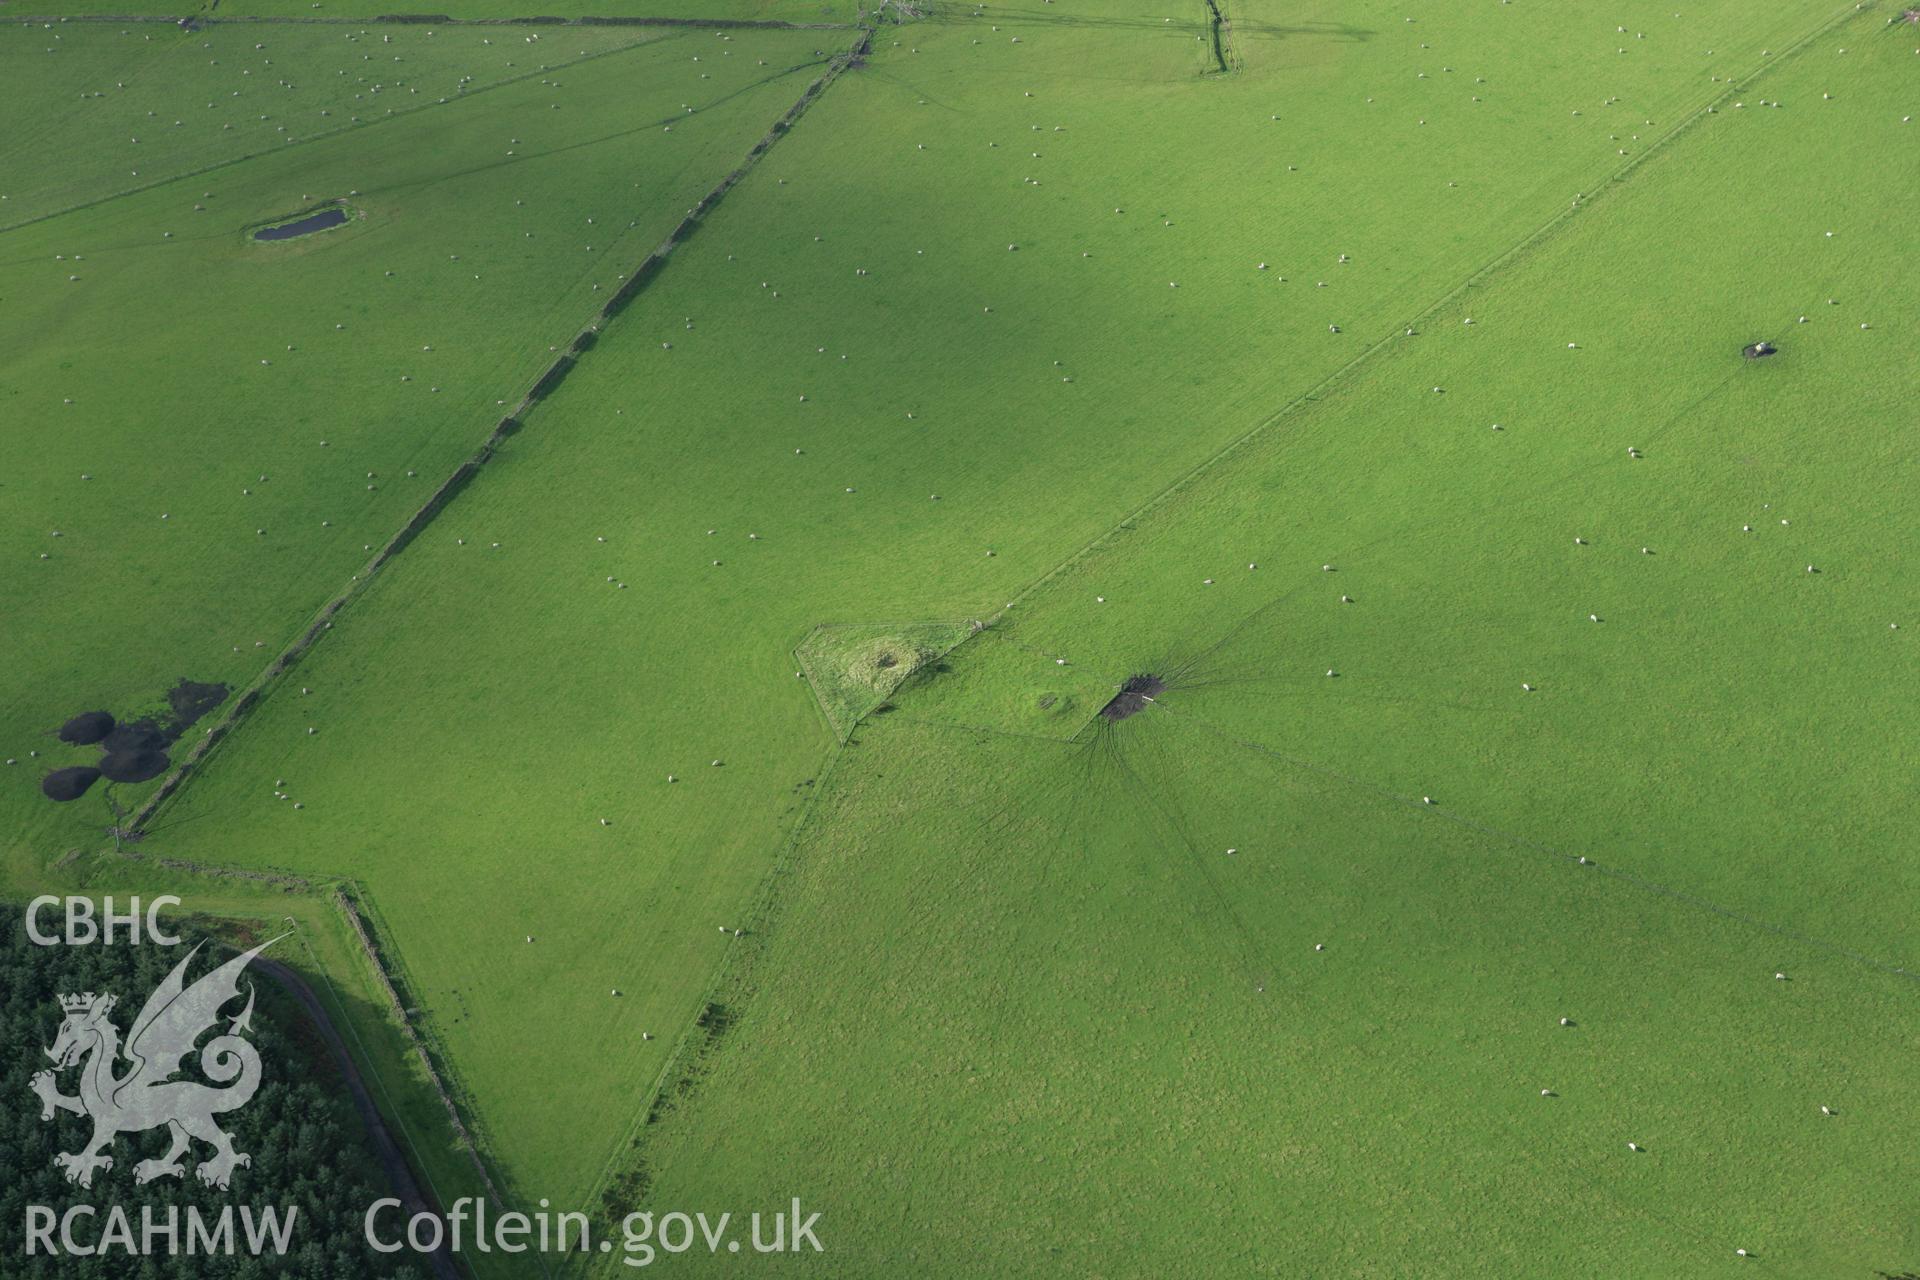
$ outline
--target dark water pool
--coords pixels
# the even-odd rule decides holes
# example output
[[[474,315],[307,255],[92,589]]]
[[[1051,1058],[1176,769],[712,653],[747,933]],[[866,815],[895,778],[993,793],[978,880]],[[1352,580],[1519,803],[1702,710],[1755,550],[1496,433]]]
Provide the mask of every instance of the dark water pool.
[[[337,207],[323,210],[297,221],[262,229],[253,234],[256,241],[280,241],[299,237],[340,225],[347,220],[346,210]]]

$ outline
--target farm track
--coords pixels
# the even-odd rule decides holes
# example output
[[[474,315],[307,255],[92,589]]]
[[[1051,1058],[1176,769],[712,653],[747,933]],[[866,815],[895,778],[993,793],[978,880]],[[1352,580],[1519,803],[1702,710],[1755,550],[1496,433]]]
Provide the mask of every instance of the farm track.
[[[392,1189],[409,1214],[426,1209],[441,1208],[423,1192],[376,1103],[359,1068],[326,1007],[312,987],[298,971],[280,962],[259,956],[257,966],[299,1004],[314,1025],[347,1086],[356,1112],[373,1142],[378,1160]],[[461,1275],[444,1244],[427,1254],[435,1280],[460,1280]]]

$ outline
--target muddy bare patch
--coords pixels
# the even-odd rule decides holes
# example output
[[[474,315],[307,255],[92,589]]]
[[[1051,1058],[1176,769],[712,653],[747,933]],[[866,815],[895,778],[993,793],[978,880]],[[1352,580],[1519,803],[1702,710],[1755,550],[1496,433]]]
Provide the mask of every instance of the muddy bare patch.
[[[126,754],[163,750],[172,741],[152,719],[143,719],[116,725],[100,742],[102,749],[109,754]]]
[[[112,782],[123,783],[144,782],[160,776],[169,768],[170,758],[164,751],[148,749],[109,752],[101,761],[98,772]]]
[[[50,799],[62,803],[78,800],[102,775],[100,770],[89,766],[74,766],[53,771],[44,778],[41,785],[43,793]]]
[[[62,726],[57,735],[61,741],[73,745],[92,745],[101,741],[116,727],[115,717],[104,711],[89,711],[76,715]]]
[[[167,694],[172,717],[173,733],[175,738],[225,700],[229,690],[225,684],[197,682],[183,679]]]
[[[1164,681],[1156,675],[1144,673],[1131,676],[1121,687],[1121,691],[1103,707],[1099,714],[1108,721],[1121,721],[1145,709],[1166,687]]]
[[[226,685],[182,679],[167,693],[167,711],[158,717],[148,716],[122,722],[106,711],[83,712],[65,723],[57,736],[71,745],[99,745],[103,755],[97,767],[79,766],[58,770],[43,780],[42,791],[50,798],[63,803],[80,798],[101,776],[114,783],[135,783],[149,781],[164,774],[171,766],[170,749],[191,727],[225,700],[230,690]]]

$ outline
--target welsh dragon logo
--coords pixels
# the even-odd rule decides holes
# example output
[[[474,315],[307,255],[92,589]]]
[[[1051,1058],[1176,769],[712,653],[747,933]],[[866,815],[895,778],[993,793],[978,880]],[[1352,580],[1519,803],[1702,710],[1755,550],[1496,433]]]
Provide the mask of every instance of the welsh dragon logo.
[[[250,1029],[254,994],[249,984],[245,1009],[199,1051],[200,1071],[218,1087],[174,1078],[202,1035],[220,1021],[220,1008],[239,995],[240,973],[275,938],[239,955],[187,987],[183,975],[200,947],[198,943],[149,996],[122,1046],[119,1031],[110,1018],[116,997],[89,993],[60,996],[65,1017],[53,1046],[45,1051],[57,1067],[35,1074],[30,1086],[42,1101],[41,1119],[51,1121],[59,1110],[92,1118],[93,1136],[78,1152],[57,1154],[55,1160],[69,1181],[90,1188],[95,1171],[112,1169],[110,1150],[118,1134],[167,1126],[173,1143],[163,1157],[138,1162],[134,1181],[143,1184],[162,1177],[182,1177],[193,1138],[213,1148],[213,1154],[199,1163],[195,1173],[207,1185],[226,1190],[235,1168],[251,1165],[250,1155],[235,1151],[231,1137],[216,1124],[214,1116],[243,1107],[256,1094],[262,1075],[258,1051],[242,1034]],[[56,1074],[79,1066],[78,1095],[60,1094]]]

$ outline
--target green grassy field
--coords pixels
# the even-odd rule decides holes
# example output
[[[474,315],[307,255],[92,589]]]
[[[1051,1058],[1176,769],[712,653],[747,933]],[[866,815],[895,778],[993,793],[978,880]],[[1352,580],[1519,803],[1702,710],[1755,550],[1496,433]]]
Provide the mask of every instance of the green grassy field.
[[[884,1273],[908,1256],[930,1272],[1115,1274],[1510,1275],[1712,1275],[1751,1263],[1802,1276],[1905,1274],[1920,1248],[1901,1168],[1916,1115],[1896,1084],[1912,1048],[1910,706],[1916,595],[1896,550],[1911,473],[1906,422],[1920,384],[1893,351],[1920,320],[1909,284],[1885,268],[1901,211],[1883,161],[1903,146],[1912,44],[1868,14],[1811,45],[1494,279],[1439,311],[1320,402],[1289,415],[1016,603],[984,644],[857,736],[807,826],[764,927],[717,997],[744,1013],[646,1148],[658,1204],[762,1204],[801,1183],[839,1229],[838,1274]],[[1136,670],[1165,671],[1171,687],[1143,714],[1117,724],[1060,721],[1061,742],[1033,742],[1052,656],[1113,682]],[[1765,335],[1783,354],[1749,363],[1740,348]]]
[[[125,115],[67,117],[60,75],[75,93],[111,73],[142,89],[141,101],[185,111],[229,83],[230,68],[185,69],[194,48],[133,49],[113,30],[74,26],[64,33],[71,60],[35,90],[33,129],[14,136],[7,209],[39,215],[5,230],[0,395],[8,420],[0,527],[10,563],[0,629],[10,677],[0,691],[0,802],[12,891],[167,889],[235,913],[296,914],[316,932],[345,931],[323,894],[294,904],[278,885],[199,879],[177,868],[198,860],[195,839],[174,836],[141,867],[71,856],[107,844],[102,831],[158,785],[99,786],[73,805],[50,804],[38,786],[48,768],[98,762],[98,749],[63,746],[52,731],[80,710],[107,709],[124,719],[147,713],[181,677],[245,689],[366,565],[604,303],[621,282],[819,73],[813,34],[578,31],[547,65],[496,66],[508,83],[255,155],[223,129],[185,136],[125,189],[85,152],[113,141]],[[416,1126],[430,1175],[456,1195],[473,1174],[422,1079],[352,945],[323,952],[370,1053],[396,1082],[393,1105]],[[304,27],[265,35],[279,59],[322,73],[358,61],[357,43]],[[249,241],[250,229],[342,196],[357,216],[341,229],[271,246]],[[408,31],[394,45],[432,62],[426,35]],[[448,90],[458,78],[479,62],[441,57]],[[302,98],[313,113],[352,95]],[[275,851],[255,848],[246,861],[271,865]],[[467,54],[491,57],[474,33]]]
[[[1897,1070],[1909,1051],[1910,803],[1913,583],[1900,562],[1916,295],[1899,253],[1915,40],[1878,8],[1632,2],[1604,18],[1530,6],[1232,5],[1223,28],[1130,4],[956,7],[874,31],[871,49],[772,147],[417,541],[372,578],[152,825],[146,856],[355,882],[488,1159],[515,1197],[749,1212],[799,1195],[822,1211],[832,1273],[1377,1275],[1718,1274],[1743,1246],[1784,1275],[1869,1275],[1920,1266]],[[51,725],[92,706],[138,710],[181,675],[247,686],[425,499],[696,199],[733,167],[854,33],[585,28],[399,27],[216,25],[192,34],[76,24],[0,34],[47,108],[21,137],[0,240],[0,403],[60,426],[13,441],[0,524],[21,584],[0,638],[19,661],[0,708],[9,756],[10,878],[31,887],[110,818],[96,797],[58,808],[37,795]],[[147,190],[106,147],[218,89],[231,105],[167,132]],[[256,246],[244,230],[343,194],[364,218],[306,241]],[[1122,679],[1151,670],[1169,689],[1129,721],[1095,718]],[[265,121],[229,95],[244,69],[293,80]],[[375,84],[425,108],[348,126]],[[904,682],[873,674],[878,645],[912,650]],[[407,60],[404,84],[373,75],[389,36]]]
[[[675,35],[665,29],[581,28],[558,32],[400,26],[371,30],[353,27],[215,25],[189,33],[158,24],[23,26],[0,27],[0,74],[36,108],[0,144],[0,160],[9,176],[0,205],[0,225],[11,227],[202,173],[231,192],[235,167],[256,157],[352,131],[380,126],[518,82],[551,80],[547,73]],[[394,135],[390,126],[366,136],[364,156],[373,163]],[[180,225],[174,238],[206,229]],[[462,102],[455,114],[478,111]],[[401,132],[420,127],[409,119]]]
[[[182,677],[244,687],[356,576],[579,331],[699,197],[720,180],[816,73],[811,35],[672,35],[463,99],[126,194],[8,230],[0,403],[19,428],[5,439],[8,494],[0,528],[12,566],[1,632],[13,676],[0,696],[0,733],[7,758],[63,764],[92,758],[92,749],[68,751],[43,736],[80,710],[140,713]],[[57,809],[38,795],[38,773],[17,765],[0,776],[0,809],[46,854],[98,831],[109,815],[94,797]],[[342,196],[356,216],[342,228],[276,245],[250,241],[249,229]],[[712,44],[740,54],[694,62]]]
[[[695,9],[666,0],[552,0],[531,8],[505,0],[460,0],[430,4],[382,4],[374,0],[30,0],[14,0],[17,14],[41,22],[71,19],[112,21],[125,18],[141,22],[193,20],[246,26],[256,21],[318,23],[381,23],[381,30],[398,30],[431,18],[465,23],[515,24],[494,35],[518,38],[528,33],[517,28],[536,22],[535,30],[581,19],[711,26],[770,24],[823,27],[851,26],[867,16],[858,0],[711,0]]]

